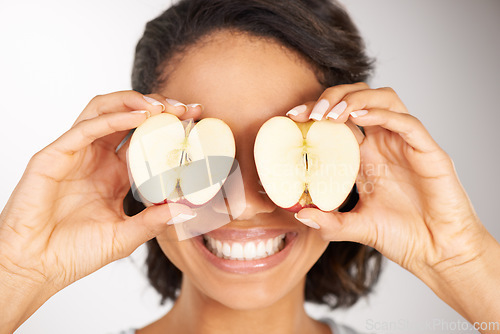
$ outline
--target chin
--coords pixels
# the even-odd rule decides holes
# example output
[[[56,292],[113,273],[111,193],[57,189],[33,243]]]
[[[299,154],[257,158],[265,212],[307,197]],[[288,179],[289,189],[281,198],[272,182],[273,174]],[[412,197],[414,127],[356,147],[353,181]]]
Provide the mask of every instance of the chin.
[[[293,282],[286,282],[279,287],[274,286],[268,282],[262,281],[264,282],[256,282],[248,284],[226,284],[219,286],[211,286],[205,285],[201,287],[203,293],[208,299],[225,308],[241,311],[248,311],[264,309],[277,303],[293,289],[293,286],[287,286]]]

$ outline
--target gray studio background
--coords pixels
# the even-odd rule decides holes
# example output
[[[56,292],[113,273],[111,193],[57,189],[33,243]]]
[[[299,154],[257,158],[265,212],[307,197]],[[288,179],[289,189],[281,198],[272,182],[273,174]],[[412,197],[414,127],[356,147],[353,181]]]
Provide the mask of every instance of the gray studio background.
[[[474,0],[431,0],[421,1],[383,0],[345,0],[345,4],[365,37],[370,54],[378,59],[377,70],[372,86],[391,86],[398,92],[410,111],[422,120],[436,140],[454,159],[457,171],[482,221],[493,235],[500,241],[498,190],[500,186],[498,136],[500,83],[500,1]],[[133,50],[146,22],[160,13],[171,2],[166,0],[12,1],[0,1],[0,81],[1,141],[0,208],[4,205],[21,176],[30,157],[69,128],[89,100],[95,95],[130,88],[130,76]],[[144,278],[142,267],[145,250],[142,246],[131,257],[111,264],[65,289],[51,299],[16,332],[20,334],[51,333],[104,333],[130,327],[142,327],[163,315],[170,305],[158,307],[158,297]],[[411,274],[392,263],[386,262],[384,272],[374,294],[351,309],[333,312],[335,319],[365,332],[392,333],[451,333],[444,326],[464,320],[434,295],[432,291]],[[308,305],[307,310],[316,318],[329,311],[325,308]],[[392,331],[372,330],[396,322],[404,326]],[[410,329],[431,325],[420,331]]]

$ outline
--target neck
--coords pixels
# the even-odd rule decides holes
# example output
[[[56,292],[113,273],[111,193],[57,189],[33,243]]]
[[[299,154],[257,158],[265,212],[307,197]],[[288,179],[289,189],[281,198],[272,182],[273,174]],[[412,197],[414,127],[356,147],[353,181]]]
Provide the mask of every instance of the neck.
[[[192,334],[196,333],[207,334],[251,333],[255,334],[274,333],[278,334],[303,333],[331,333],[327,326],[314,320],[307,315],[304,308],[304,289],[305,279],[286,295],[271,305],[258,309],[244,310],[232,309],[212,299],[198,290],[189,280],[183,278],[181,292],[171,311],[161,319],[138,333],[144,334],[153,333],[181,333]]]

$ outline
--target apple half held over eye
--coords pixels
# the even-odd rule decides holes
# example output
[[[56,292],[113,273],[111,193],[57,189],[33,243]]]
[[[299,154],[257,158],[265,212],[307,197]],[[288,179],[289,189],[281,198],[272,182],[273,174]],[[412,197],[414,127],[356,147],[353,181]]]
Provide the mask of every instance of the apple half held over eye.
[[[149,118],[136,129],[133,133],[127,153],[127,160],[129,175],[135,191],[133,196],[137,196],[145,205],[160,204],[168,202],[180,202],[184,204],[198,206],[205,204],[217,194],[230,171],[235,158],[235,144],[233,135],[228,125],[221,120],[213,118],[205,118],[196,123],[191,120],[182,122],[173,114],[162,113]]]
[[[278,206],[296,213],[305,207],[316,207],[324,211],[331,211],[339,207],[349,194],[355,182],[360,166],[360,156],[359,145],[351,129],[343,123],[337,123],[327,120],[297,123],[287,117],[279,116],[270,119],[263,124],[256,137],[254,148],[254,155],[257,171],[265,191],[271,200]]]

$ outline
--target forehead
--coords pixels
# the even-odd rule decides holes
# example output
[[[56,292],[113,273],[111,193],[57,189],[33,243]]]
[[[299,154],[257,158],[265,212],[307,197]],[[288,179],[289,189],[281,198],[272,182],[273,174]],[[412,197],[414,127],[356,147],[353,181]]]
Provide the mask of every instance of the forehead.
[[[262,123],[269,118],[276,115],[282,115],[292,107],[317,98],[322,91],[321,87],[312,68],[294,52],[274,41],[241,33],[224,31],[212,34],[201,42],[189,48],[174,62],[172,68],[166,69],[169,73],[166,81],[160,92],[166,96],[187,103],[202,103],[205,107],[202,117],[218,117],[233,127],[245,122]]]

